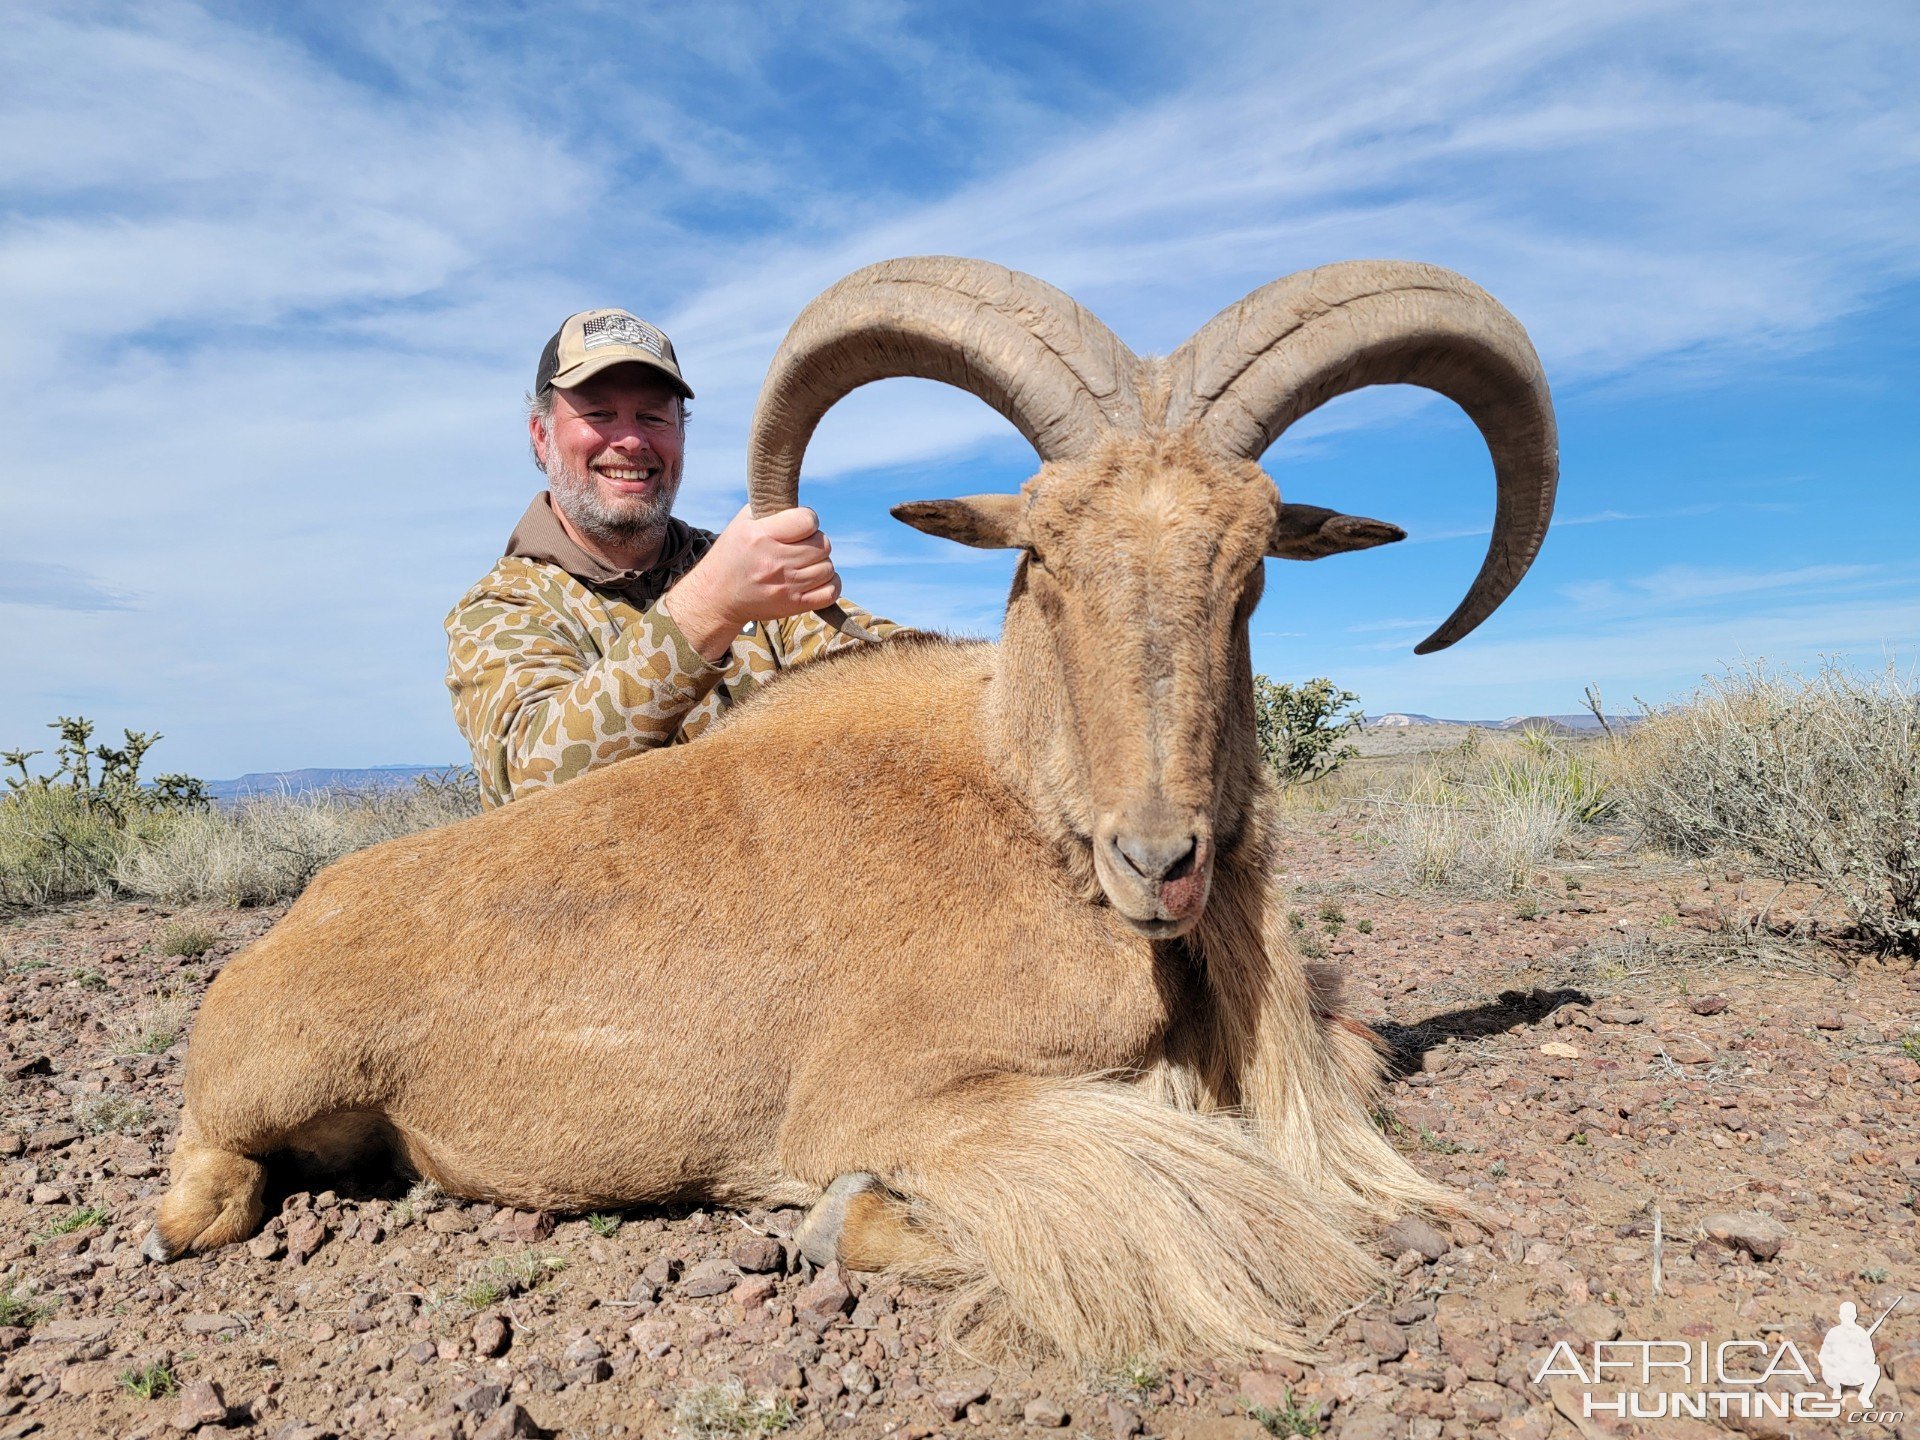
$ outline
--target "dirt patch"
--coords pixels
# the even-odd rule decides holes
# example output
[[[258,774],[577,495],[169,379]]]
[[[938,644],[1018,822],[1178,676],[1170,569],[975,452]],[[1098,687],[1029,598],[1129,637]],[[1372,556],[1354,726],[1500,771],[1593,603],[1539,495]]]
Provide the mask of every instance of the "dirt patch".
[[[558,1219],[399,1193],[279,1192],[277,1212],[253,1243],[162,1269],[138,1256],[179,1108],[180,1029],[213,972],[279,912],[195,912],[103,903],[15,918],[0,928],[6,970],[0,1257],[10,1301],[1,1329],[0,1437],[240,1434],[287,1437],[655,1436],[683,1432],[925,1437],[959,1428],[990,1434],[1421,1437],[1724,1434],[1708,1421],[1581,1419],[1577,1386],[1530,1381],[1558,1340],[1585,1354],[1593,1337],[1791,1340],[1811,1364],[1842,1300],[1871,1316],[1908,1294],[1874,1340],[1891,1379],[1875,1408],[1913,1412],[1895,1425],[1796,1420],[1792,1434],[1920,1435],[1920,976],[1738,929],[1770,896],[1772,921],[1818,923],[1818,906],[1717,870],[1655,865],[1600,845],[1553,901],[1434,897],[1376,885],[1359,821],[1337,812],[1295,818],[1287,861],[1309,942],[1346,973],[1353,1004],[1390,1043],[1396,1076],[1386,1124],[1422,1169],[1474,1195],[1486,1223],[1396,1231],[1391,1285],[1346,1315],[1318,1317],[1327,1355],[1319,1366],[1079,1374],[1050,1363],[988,1371],[938,1341],[928,1294],[799,1266],[789,1213],[649,1212]],[[183,923],[220,937],[203,955],[164,954]],[[1730,1213],[1752,1234],[1705,1238]],[[1777,1421],[1734,1422],[1751,1435],[1788,1433]]]

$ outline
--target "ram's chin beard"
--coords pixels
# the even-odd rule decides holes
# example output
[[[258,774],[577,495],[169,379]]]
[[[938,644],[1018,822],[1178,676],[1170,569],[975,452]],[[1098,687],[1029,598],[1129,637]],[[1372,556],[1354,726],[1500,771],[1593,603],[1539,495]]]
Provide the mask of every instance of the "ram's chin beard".
[[[642,539],[663,527],[670,516],[680,480],[679,474],[665,476],[656,492],[649,496],[623,497],[610,501],[603,497],[596,479],[571,467],[555,450],[550,451],[546,473],[554,502],[578,531],[592,539],[623,544]]]

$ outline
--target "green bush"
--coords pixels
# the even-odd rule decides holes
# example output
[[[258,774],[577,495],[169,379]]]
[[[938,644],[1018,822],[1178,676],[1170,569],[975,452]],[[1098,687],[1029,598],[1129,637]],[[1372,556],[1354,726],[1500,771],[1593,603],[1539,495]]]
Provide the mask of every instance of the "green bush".
[[[1263,757],[1283,782],[1298,783],[1321,779],[1358,753],[1351,740],[1364,723],[1355,694],[1337,688],[1328,678],[1316,678],[1295,686],[1257,674],[1253,677],[1256,737]]]

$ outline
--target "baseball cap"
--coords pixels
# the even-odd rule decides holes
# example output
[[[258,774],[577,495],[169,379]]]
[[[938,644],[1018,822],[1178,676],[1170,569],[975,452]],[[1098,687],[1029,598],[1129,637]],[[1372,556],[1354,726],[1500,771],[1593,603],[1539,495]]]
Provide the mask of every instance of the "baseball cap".
[[[537,370],[535,394],[543,393],[549,385],[568,390],[616,364],[640,363],[660,372],[683,397],[693,399],[693,392],[682,377],[671,341],[658,328],[619,308],[605,308],[576,313],[568,318],[544,347]]]

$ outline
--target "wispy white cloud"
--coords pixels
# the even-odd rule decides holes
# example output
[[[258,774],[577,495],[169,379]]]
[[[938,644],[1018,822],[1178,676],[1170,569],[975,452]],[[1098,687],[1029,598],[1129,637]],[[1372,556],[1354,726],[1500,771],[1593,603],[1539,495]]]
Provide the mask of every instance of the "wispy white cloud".
[[[1669,611],[1680,607],[1779,590],[1827,591],[1880,574],[1884,567],[1876,565],[1830,564],[1771,570],[1752,570],[1676,565],[1633,579],[1587,581],[1561,586],[1562,593],[1584,610],[1605,610],[1628,606]]]
[[[1607,386],[1671,389],[1822,343],[1844,318],[1920,272],[1920,189],[1910,87],[1920,40],[1897,3],[1854,7],[1845,26],[1780,7],[1511,0],[1462,14],[1399,0],[1259,17],[1217,2],[1052,15],[1055,54],[1033,59],[894,0],[708,7],[696,26],[674,11],[590,6],[562,18],[438,2],[218,11],[180,1],[98,3],[13,14],[0,69],[0,302],[8,541],[84,601],[96,575],[143,597],[135,610],[31,607],[17,630],[43,664],[0,704],[0,739],[88,696],[163,708],[183,765],[219,771],[323,759],[431,758],[456,747],[437,682],[438,615],[492,555],[534,482],[514,413],[540,341],[567,310],[615,299],[669,327],[699,391],[684,508],[714,524],[740,501],[745,422],[768,359],[797,308],[848,269],[895,253],[970,252],[1029,269],[1077,294],[1140,349],[1170,349],[1220,306],[1283,271],[1362,254],[1426,258],[1472,273],[1525,319],[1567,404]],[[851,396],[822,426],[808,459],[809,484],[980,460],[1010,486],[1032,463],[1013,429],[975,400],[924,383],[896,382]],[[882,612],[997,622],[1005,585],[963,552],[932,562],[876,531],[846,543],[850,592]],[[1404,392],[1331,406],[1288,437],[1294,455],[1336,449],[1357,427],[1419,429],[1442,409]],[[1722,501],[1575,512],[1562,526],[1705,515]],[[935,563],[952,586],[900,572]]]

